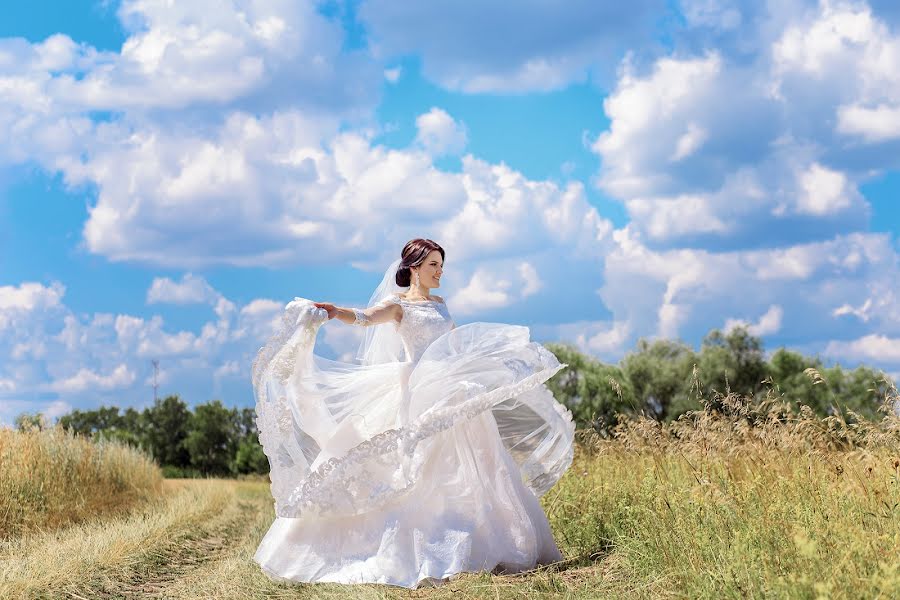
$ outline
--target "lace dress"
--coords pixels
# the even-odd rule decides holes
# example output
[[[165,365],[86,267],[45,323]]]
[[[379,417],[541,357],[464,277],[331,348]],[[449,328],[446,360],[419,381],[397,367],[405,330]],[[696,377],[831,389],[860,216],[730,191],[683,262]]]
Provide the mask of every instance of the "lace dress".
[[[282,330],[261,350],[253,368],[260,439],[269,458],[276,517],[253,557],[271,579],[301,582],[378,583],[414,588],[424,581],[439,581],[459,572],[500,569],[511,573],[561,559],[538,498],[557,481],[572,461],[574,427],[569,411],[556,401],[543,383],[565,366],[540,344],[530,341],[528,327],[480,322],[456,327],[445,304],[436,300],[410,301],[396,295],[384,300],[401,304],[403,320],[376,326],[398,328],[406,353],[406,361],[362,366],[327,360],[312,353],[318,328],[328,316],[307,299],[297,298],[286,307]]]

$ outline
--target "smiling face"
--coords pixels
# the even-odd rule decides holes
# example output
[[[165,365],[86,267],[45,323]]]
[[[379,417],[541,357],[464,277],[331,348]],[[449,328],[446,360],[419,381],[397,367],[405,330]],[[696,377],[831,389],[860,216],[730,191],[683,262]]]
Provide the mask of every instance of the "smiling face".
[[[420,285],[429,288],[437,288],[440,284],[440,278],[442,274],[443,260],[439,251],[434,250],[429,253],[424,261],[417,268],[419,275],[419,279]]]

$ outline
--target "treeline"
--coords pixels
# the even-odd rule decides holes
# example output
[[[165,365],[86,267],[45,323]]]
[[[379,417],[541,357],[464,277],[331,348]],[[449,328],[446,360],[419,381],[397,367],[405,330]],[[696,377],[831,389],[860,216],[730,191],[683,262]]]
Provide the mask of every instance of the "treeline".
[[[563,343],[546,345],[567,367],[547,383],[557,399],[571,409],[579,427],[590,427],[604,434],[617,422],[618,414],[642,414],[663,421],[670,421],[690,410],[715,409],[723,394],[733,393],[754,399],[776,397],[797,406],[805,405],[821,416],[839,413],[852,422],[854,412],[868,419],[876,418],[892,386],[881,372],[863,366],[849,371],[838,366],[825,367],[820,359],[780,348],[766,359],[762,341],[740,327],[724,333],[715,329],[704,338],[699,352],[682,342],[669,340],[643,341],[617,364],[604,364]],[[176,395],[163,398],[142,411],[103,406],[94,410],[76,410],[59,418],[58,426],[95,439],[115,438],[148,451],[162,467],[166,477],[268,473],[268,461],[258,441],[254,408],[228,409],[217,400],[190,408]],[[41,416],[25,414],[16,419],[19,428],[41,426]]]
[[[821,416],[840,414],[851,421],[854,413],[869,419],[879,417],[879,408],[887,402],[892,384],[882,372],[862,366],[850,371],[839,366],[825,367],[821,359],[780,348],[766,359],[762,340],[739,327],[727,332],[713,330],[703,340],[699,352],[682,342],[668,340],[642,341],[617,364],[606,364],[586,356],[571,346],[560,344],[546,345],[560,361],[570,365],[547,383],[557,398],[571,409],[580,427],[590,426],[602,434],[617,422],[617,414],[642,414],[664,421],[670,421],[690,410],[714,409],[721,396],[733,393],[756,400],[768,397],[782,399],[797,408],[804,404]]]
[[[227,408],[218,400],[195,406],[192,411],[176,394],[158,400],[151,406],[141,412],[129,407],[123,412],[116,406],[103,406],[94,410],[75,410],[59,418],[57,424],[70,431],[96,439],[116,439],[145,450],[160,464],[166,477],[192,477],[206,475],[226,476],[251,473],[266,474],[269,469],[267,459],[259,443],[254,408]],[[19,428],[23,427],[28,419],[20,417]]]

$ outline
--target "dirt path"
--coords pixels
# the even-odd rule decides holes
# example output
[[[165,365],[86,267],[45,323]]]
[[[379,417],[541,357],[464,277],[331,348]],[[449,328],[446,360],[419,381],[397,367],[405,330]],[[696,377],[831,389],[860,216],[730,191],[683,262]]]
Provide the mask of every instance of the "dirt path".
[[[268,483],[227,480],[176,480],[167,482],[167,495],[157,503],[125,518],[90,523],[17,543],[0,551],[0,598],[38,597],[91,599],[142,598],[192,599],[201,598],[321,598],[326,600],[408,598],[576,598],[591,597],[589,582],[580,580],[578,568],[562,574],[546,571],[517,576],[493,576],[489,574],[467,574],[440,587],[415,590],[371,585],[290,584],[271,582],[251,558],[274,517]]]
[[[171,587],[198,570],[224,558],[249,535],[255,515],[263,508],[260,503],[239,499],[240,490],[236,490],[235,502],[225,510],[180,539],[175,540],[166,547],[146,556],[144,563],[145,568],[135,573],[131,580],[120,582],[110,582],[110,589],[99,590],[102,597],[169,597],[168,591]]]

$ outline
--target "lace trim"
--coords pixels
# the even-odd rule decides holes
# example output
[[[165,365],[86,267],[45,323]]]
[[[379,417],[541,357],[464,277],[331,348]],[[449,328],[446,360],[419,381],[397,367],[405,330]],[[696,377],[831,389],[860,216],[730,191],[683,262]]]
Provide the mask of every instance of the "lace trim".
[[[307,510],[315,508],[321,513],[329,512],[337,507],[335,495],[347,495],[347,483],[357,480],[359,475],[350,476],[349,469],[370,458],[380,457],[399,450],[406,456],[411,456],[419,442],[483,412],[499,402],[518,395],[527,390],[543,383],[568,365],[561,363],[532,374],[517,382],[485,392],[482,384],[467,383],[465,393],[474,392],[471,397],[462,404],[429,412],[407,426],[382,432],[350,449],[341,457],[331,458],[309,474],[302,484],[290,494],[287,502],[280,504],[276,502],[276,514],[285,517],[297,517]],[[385,483],[374,488],[368,500],[376,502],[390,496],[404,492],[409,486],[394,489]],[[551,473],[541,474],[555,483],[571,463],[571,457]],[[557,410],[567,423],[572,423],[571,412],[554,400]]]
[[[369,316],[365,314],[362,310],[355,308],[352,309],[355,319],[353,325],[367,326],[371,325],[371,322]]]
[[[270,460],[270,489],[274,498],[285,497],[290,491],[285,473],[295,465],[293,459],[284,447],[284,441],[293,431],[293,419],[285,395],[276,395],[271,401],[263,378],[271,365],[273,374],[283,386],[292,373],[298,354],[313,344],[319,327],[327,320],[327,311],[314,306],[310,301],[297,297],[286,305],[282,317],[282,325],[259,350],[252,364],[252,382],[256,397],[256,422],[259,441]]]

